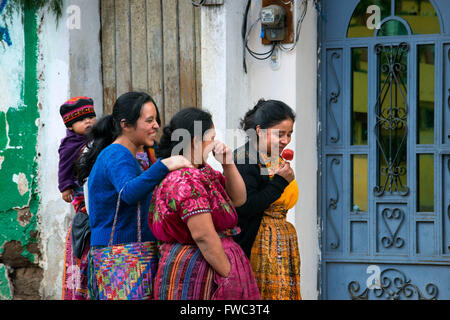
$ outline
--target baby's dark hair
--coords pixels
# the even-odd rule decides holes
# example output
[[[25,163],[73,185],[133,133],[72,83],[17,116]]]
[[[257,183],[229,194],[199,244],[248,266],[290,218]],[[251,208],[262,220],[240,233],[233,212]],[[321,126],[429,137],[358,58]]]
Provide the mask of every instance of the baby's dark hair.
[[[281,101],[275,100],[268,100],[260,99],[253,109],[249,110],[244,117],[240,122],[240,126],[242,130],[246,131],[251,129],[256,130],[256,127],[259,125],[261,129],[267,129],[276,125],[280,123],[285,120],[290,119],[295,122],[295,118],[296,116],[294,112],[288,105]]]
[[[181,143],[183,144],[181,150],[189,144],[195,136],[201,134],[200,139],[202,139],[206,131],[212,128],[213,125],[212,116],[209,112],[193,107],[185,108],[175,114],[171,119],[169,124],[165,126],[159,143],[155,148],[156,157],[167,158],[178,154],[172,154],[175,147]],[[172,141],[172,134],[178,129],[183,129],[189,132],[191,139],[190,141],[177,141],[179,140]],[[197,132],[195,130],[195,122],[201,122],[201,131]],[[178,153],[182,155],[182,150]]]

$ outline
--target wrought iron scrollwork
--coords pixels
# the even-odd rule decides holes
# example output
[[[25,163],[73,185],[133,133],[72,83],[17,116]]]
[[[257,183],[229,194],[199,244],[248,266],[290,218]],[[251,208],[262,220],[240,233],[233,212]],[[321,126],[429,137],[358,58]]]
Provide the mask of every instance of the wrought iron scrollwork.
[[[450,110],[450,89],[448,89],[448,93],[449,93],[448,97],[448,101],[446,102],[448,102],[448,106]]]
[[[340,58],[340,54],[337,52],[333,52],[331,55],[331,59],[330,64],[337,86],[337,91],[331,91],[330,96],[328,104],[328,113],[336,128],[336,135],[331,135],[330,140],[334,143],[338,142],[340,138],[340,133],[339,126],[337,122],[333,112],[331,106],[332,103],[336,104],[340,95],[341,91],[341,87],[333,61],[336,59]]]
[[[336,238],[335,240],[330,242],[330,245],[332,249],[337,249],[340,245],[340,240],[338,232],[331,218],[331,210],[336,210],[337,208],[337,204],[339,201],[339,192],[334,173],[333,168],[334,165],[339,165],[341,161],[337,158],[333,158],[331,161],[330,167],[330,171],[331,179],[333,183],[336,195],[335,198],[331,197],[329,198],[328,211],[327,209],[328,214],[327,221],[330,225]]]
[[[448,92],[449,92],[448,101],[447,100],[448,104],[449,110],[450,108],[450,89],[449,87]],[[450,64],[450,48],[448,51],[448,58]]]
[[[375,47],[376,52],[380,59],[380,72],[386,75],[386,77],[381,85],[375,107],[376,121],[374,129],[379,157],[383,160],[387,166],[379,168],[381,176],[385,176],[384,184],[379,178],[379,185],[374,187],[374,194],[381,197],[385,192],[398,193],[404,196],[409,195],[409,187],[403,185],[401,179],[402,176],[406,175],[406,167],[401,164],[401,158],[406,149],[407,133],[407,116],[408,112],[407,99],[407,89],[401,78],[402,73],[406,72],[406,66],[401,62],[409,50],[409,46],[406,42],[396,46],[385,46],[380,44]],[[386,132],[388,141],[383,143],[381,135],[381,131]],[[401,137],[396,136],[403,131]],[[383,105],[388,102],[387,106]]]
[[[389,248],[393,246],[397,248],[402,248],[405,242],[400,236],[399,238],[398,234],[405,218],[404,212],[398,208],[392,209],[387,208],[382,211],[382,218],[390,236],[384,236],[381,240],[381,242],[385,248]],[[387,221],[388,220],[401,220],[395,231],[393,233]]]
[[[356,281],[351,281],[348,285],[348,291],[352,300],[368,300],[369,298],[370,292],[373,292],[374,298],[392,300],[400,300],[401,298],[412,299],[417,297],[418,300],[433,300],[437,299],[439,292],[438,287],[434,284],[428,283],[425,287],[426,296],[422,293],[418,286],[412,283],[411,282],[402,271],[394,268],[388,268],[381,272],[378,286],[371,288],[372,289],[366,288],[362,293],[360,283]]]

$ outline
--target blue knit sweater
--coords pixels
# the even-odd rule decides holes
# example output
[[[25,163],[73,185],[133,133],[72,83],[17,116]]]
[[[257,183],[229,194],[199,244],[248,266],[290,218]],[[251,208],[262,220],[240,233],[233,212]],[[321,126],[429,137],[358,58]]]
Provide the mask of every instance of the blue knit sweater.
[[[123,188],[117,221],[114,233],[113,244],[123,244],[137,241],[137,203],[141,202],[142,241],[156,241],[148,225],[148,212],[153,190],[170,170],[159,160],[152,165],[148,170],[144,172],[136,159],[127,148],[119,144],[112,144],[104,149],[99,155],[92,169],[88,179],[89,220],[91,229],[91,246],[105,246],[109,243],[119,191]]]

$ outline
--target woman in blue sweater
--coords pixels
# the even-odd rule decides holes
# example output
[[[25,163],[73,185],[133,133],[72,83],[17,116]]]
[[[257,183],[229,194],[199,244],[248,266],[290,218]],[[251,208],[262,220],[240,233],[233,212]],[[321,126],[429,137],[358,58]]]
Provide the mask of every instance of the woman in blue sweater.
[[[122,190],[117,221],[114,233],[113,244],[125,244],[137,241],[137,222],[138,202],[141,207],[141,221],[147,221],[148,212],[153,190],[166,175],[170,171],[186,167],[193,168],[191,162],[182,156],[176,156],[156,161],[148,170],[143,171],[136,158],[136,153],[144,146],[154,146],[156,133],[160,125],[159,112],[154,101],[148,94],[140,92],[128,92],[119,97],[114,105],[112,114],[101,119],[91,130],[91,137],[93,141],[81,158],[78,165],[78,179],[83,184],[88,177],[88,197],[89,219],[91,231],[91,248],[108,246],[119,194]],[[146,222],[142,224],[142,241],[156,241]],[[91,299],[98,299],[95,281],[90,281],[90,291]]]

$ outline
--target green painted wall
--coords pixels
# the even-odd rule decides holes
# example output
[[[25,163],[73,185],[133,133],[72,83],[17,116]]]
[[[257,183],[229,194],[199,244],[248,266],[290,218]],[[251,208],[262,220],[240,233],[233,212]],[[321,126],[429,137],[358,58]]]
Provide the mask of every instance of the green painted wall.
[[[37,59],[38,50],[37,17],[35,10],[27,10],[23,17],[23,25],[11,25],[10,28],[24,28],[24,58],[25,70],[21,87],[21,95],[20,99],[24,104],[18,108],[9,108],[6,113],[0,111],[0,188],[1,192],[0,203],[0,263],[4,263],[2,259],[5,244],[11,241],[19,241],[23,248],[21,255],[33,263],[37,263],[37,257],[28,251],[29,245],[37,243],[37,215],[39,204],[39,197],[37,191],[37,156],[36,152],[38,130],[37,121],[39,117],[38,100]],[[5,268],[0,266],[0,298],[11,298],[10,289],[6,278]],[[23,216],[24,208],[32,214],[25,217]],[[0,60],[2,57],[2,51],[0,51]]]
[[[5,266],[0,266],[0,300],[10,300],[13,298],[7,270]]]

